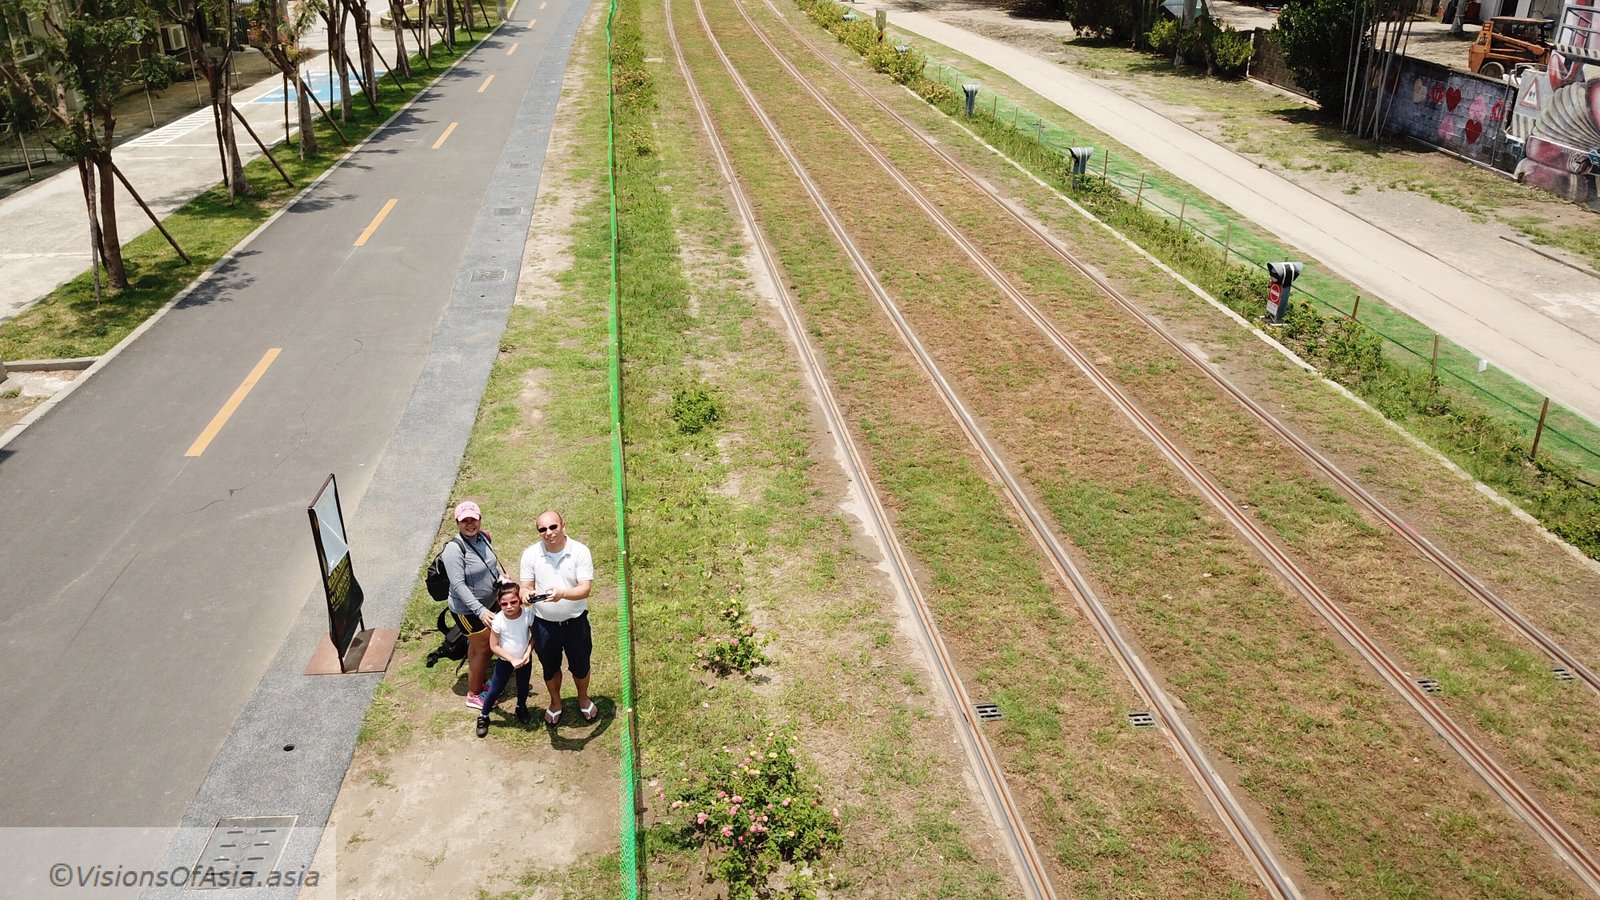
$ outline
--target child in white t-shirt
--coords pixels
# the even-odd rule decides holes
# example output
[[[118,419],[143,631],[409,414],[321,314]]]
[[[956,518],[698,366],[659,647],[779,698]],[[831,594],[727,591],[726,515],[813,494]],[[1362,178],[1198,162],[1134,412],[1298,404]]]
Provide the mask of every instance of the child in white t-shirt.
[[[477,720],[476,735],[481,738],[486,736],[489,724],[489,714],[500,694],[514,675],[517,689],[516,720],[525,724],[530,718],[527,703],[531,681],[531,660],[533,653],[532,616],[524,612],[519,587],[514,583],[502,583],[498,595],[500,611],[496,613],[490,626],[490,649],[495,661],[483,708]]]

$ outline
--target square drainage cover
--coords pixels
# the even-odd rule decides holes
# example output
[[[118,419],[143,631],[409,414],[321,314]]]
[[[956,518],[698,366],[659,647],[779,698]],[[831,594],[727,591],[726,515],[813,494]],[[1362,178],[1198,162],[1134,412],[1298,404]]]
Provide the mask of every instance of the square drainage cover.
[[[995,721],[1002,719],[1002,714],[997,704],[991,703],[975,703],[974,707],[980,721]]]
[[[215,887],[263,882],[274,869],[298,816],[270,816],[266,817],[230,817],[219,820],[196,864],[197,871],[214,873]],[[191,889],[206,889],[204,881],[191,885]]]
[[[1154,715],[1151,712],[1142,710],[1135,710],[1128,713],[1127,718],[1131,726],[1137,729],[1145,729],[1154,727],[1156,723]]]
[[[1565,666],[1557,665],[1551,667],[1552,674],[1558,681],[1572,681],[1576,680],[1576,674]]]
[[[1432,695],[1442,693],[1442,685],[1435,679],[1425,677],[1416,679],[1416,684],[1426,693]]]
[[[493,211],[494,215],[499,216],[512,216],[520,214],[523,210],[523,207],[496,207]]]
[[[470,282],[481,282],[498,283],[504,281],[505,275],[505,269],[487,268],[473,269],[470,278]]]

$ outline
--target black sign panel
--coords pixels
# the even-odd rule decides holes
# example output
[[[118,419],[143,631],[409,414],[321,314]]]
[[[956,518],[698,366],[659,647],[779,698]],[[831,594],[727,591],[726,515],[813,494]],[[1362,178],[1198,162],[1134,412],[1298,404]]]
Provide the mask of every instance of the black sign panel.
[[[335,477],[330,473],[308,508],[329,614],[329,636],[341,662],[355,637],[361,630],[363,593],[354,575],[345,525],[342,514]]]

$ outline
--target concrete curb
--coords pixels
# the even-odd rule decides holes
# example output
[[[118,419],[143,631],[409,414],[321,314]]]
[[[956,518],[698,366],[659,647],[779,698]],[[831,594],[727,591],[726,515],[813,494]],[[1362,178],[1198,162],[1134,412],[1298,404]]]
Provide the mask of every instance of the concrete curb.
[[[169,301],[104,354],[94,360],[84,370],[84,374],[35,408],[0,436],[0,450],[4,448],[30,426],[67,398],[221,269],[232,262],[261,234],[275,223],[383,131],[467,57],[463,53],[431,79],[409,100],[358,144],[349,148],[323,172],[185,287]],[[5,363],[7,370],[20,371],[15,363]]]
[[[100,357],[79,357],[75,358],[30,360],[22,360],[0,363],[6,372],[23,372],[69,370],[85,370],[91,367]],[[0,441],[2,447],[4,441]]]

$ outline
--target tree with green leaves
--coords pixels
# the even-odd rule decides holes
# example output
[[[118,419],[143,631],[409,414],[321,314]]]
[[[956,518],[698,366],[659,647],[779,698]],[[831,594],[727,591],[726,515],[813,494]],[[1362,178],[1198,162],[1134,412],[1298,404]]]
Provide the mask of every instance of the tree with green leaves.
[[[1277,29],[1285,62],[1296,82],[1318,101],[1325,116],[1334,119],[1341,118],[1346,103],[1353,60],[1352,48],[1364,37],[1357,33],[1358,21],[1366,21],[1370,12],[1371,0],[1288,0],[1278,18]]]
[[[182,23],[194,68],[206,81],[222,168],[223,181],[231,200],[250,194],[251,188],[244,175],[244,162],[238,148],[234,127],[234,94],[232,54],[237,47],[236,35],[231,25],[233,18],[232,0],[148,0],[164,19]]]
[[[310,89],[299,72],[300,63],[311,56],[311,51],[299,42],[315,20],[317,12],[308,4],[297,4],[292,11],[279,2],[257,2],[252,9],[250,21],[250,42],[276,67],[293,87],[297,102],[299,151],[302,158],[316,153],[318,148],[311,109]]]
[[[152,8],[140,0],[0,0],[0,16],[11,34],[29,34],[39,59],[22,60],[12,41],[0,42],[0,80],[41,110],[52,125],[47,141],[78,167],[89,218],[94,277],[97,290],[102,266],[112,288],[126,288],[130,283],[122,259],[116,219],[115,185],[122,178],[112,158],[117,122],[113,104],[126,86],[140,80],[157,91],[169,84],[176,70],[174,61],[163,55],[137,52],[156,26]]]
[[[1061,14],[1079,34],[1119,43],[1135,43],[1141,40],[1155,20],[1157,0],[1062,0]]]

